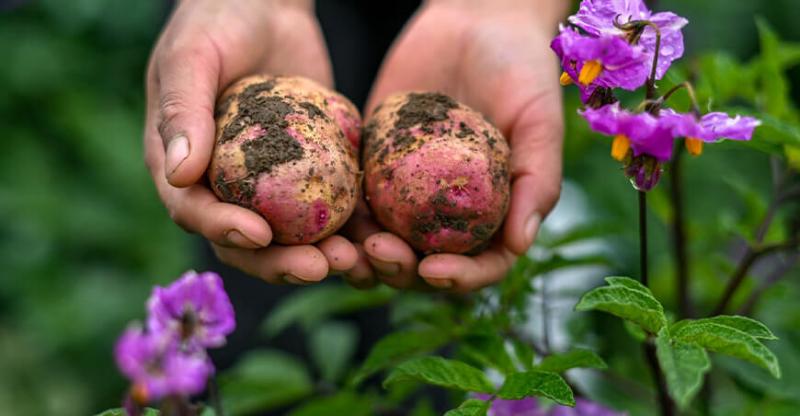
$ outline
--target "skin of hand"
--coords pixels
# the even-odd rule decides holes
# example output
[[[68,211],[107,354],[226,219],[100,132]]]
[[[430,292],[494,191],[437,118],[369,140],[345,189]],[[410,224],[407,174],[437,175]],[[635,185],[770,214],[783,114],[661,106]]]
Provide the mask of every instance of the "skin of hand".
[[[221,261],[273,283],[302,284],[321,280],[332,270],[350,270],[356,265],[358,254],[354,246],[341,236],[329,237],[316,245],[290,246],[269,245],[272,235],[268,223],[259,215],[245,208],[221,202],[204,183],[215,139],[214,107],[216,98],[226,86],[240,77],[255,73],[287,74],[305,76],[331,87],[332,74],[326,47],[310,0],[195,0],[180,2],[163,31],[151,55],[146,80],[147,106],[144,138],[145,160],[159,194],[172,219],[187,231],[201,234],[209,240]]]
[[[362,206],[344,232],[356,243],[360,257],[349,278],[363,286],[376,277],[391,286],[399,288],[418,288],[426,286],[457,292],[469,292],[502,280],[518,255],[524,254],[535,239],[541,220],[553,208],[560,194],[563,121],[558,65],[549,45],[560,19],[566,14],[568,3],[560,0],[486,0],[439,0],[426,3],[408,24],[387,55],[373,88],[365,115],[390,93],[413,90],[438,91],[451,96],[486,115],[508,139],[511,149],[511,203],[503,229],[499,230],[490,248],[474,257],[451,254],[433,254],[419,260],[409,245],[393,234],[379,231]]]

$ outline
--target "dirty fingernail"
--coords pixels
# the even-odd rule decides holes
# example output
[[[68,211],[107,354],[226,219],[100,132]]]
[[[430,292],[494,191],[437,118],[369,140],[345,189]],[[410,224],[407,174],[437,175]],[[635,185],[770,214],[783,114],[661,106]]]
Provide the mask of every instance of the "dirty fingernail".
[[[396,276],[399,272],[400,268],[399,264],[395,263],[387,262],[375,259],[370,257],[369,260],[372,265],[376,268],[379,273],[387,277],[392,277]]]
[[[434,287],[442,289],[448,289],[453,287],[454,285],[453,281],[449,279],[425,279],[428,284]]]
[[[311,283],[311,282],[300,279],[295,276],[290,274],[283,275],[283,279],[286,283],[296,285],[307,285]]]
[[[229,231],[225,234],[226,239],[232,244],[244,248],[250,248],[254,249],[262,246],[246,237],[244,234],[239,231],[234,229]]]
[[[541,216],[537,213],[533,213],[526,222],[524,230],[526,239],[528,246],[532,245],[537,233],[540,224]]]
[[[166,151],[165,166],[165,170],[168,176],[174,173],[185,159],[189,156],[189,142],[185,135],[178,135],[169,141]]]

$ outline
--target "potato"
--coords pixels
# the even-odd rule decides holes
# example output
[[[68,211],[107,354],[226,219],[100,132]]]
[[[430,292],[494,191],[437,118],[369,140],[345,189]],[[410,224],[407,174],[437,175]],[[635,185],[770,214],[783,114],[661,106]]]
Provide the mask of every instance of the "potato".
[[[485,248],[493,235],[501,226],[509,205],[509,148],[501,133],[479,113],[443,94],[427,92],[393,94],[375,109],[363,131],[364,148],[363,160],[366,196],[371,210],[381,225],[404,239],[417,250],[426,254],[440,252],[473,254]]]
[[[261,214],[271,226],[274,242],[290,245],[314,243],[334,233],[347,221],[355,206],[359,193],[358,147],[361,119],[356,107],[344,97],[310,80],[298,77],[268,76],[259,75],[240,79],[223,93],[216,107],[216,140],[208,175],[212,189],[221,200],[251,209]]]

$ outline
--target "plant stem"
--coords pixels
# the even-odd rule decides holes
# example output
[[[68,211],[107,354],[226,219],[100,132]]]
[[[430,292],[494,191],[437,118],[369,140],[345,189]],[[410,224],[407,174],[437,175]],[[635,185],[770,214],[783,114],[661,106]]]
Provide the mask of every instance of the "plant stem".
[[[657,387],[657,397],[662,416],[671,416],[675,415],[675,407],[674,403],[669,395],[665,379],[657,358],[655,346],[651,339],[647,339],[643,345],[645,357],[652,371],[653,377]]]
[[[676,268],[677,301],[679,318],[687,318],[693,316],[693,311],[689,288],[689,279],[688,272],[689,260],[687,246],[685,217],[683,197],[681,163],[683,152],[683,146],[678,145],[670,172],[671,182],[671,199],[674,216],[672,223],[673,244]]]
[[[788,274],[800,260],[800,252],[799,252],[792,255],[773,271],[770,274],[758,288],[754,290],[740,308],[738,312],[739,315],[749,315],[754,309],[764,292]]]
[[[216,376],[212,376],[208,382],[209,396],[212,408],[214,409],[216,416],[225,416],[225,412],[220,399],[219,388],[216,380]]]
[[[651,99],[655,97],[656,93],[656,84],[655,86],[657,69],[658,59],[660,53],[661,43],[661,35],[660,30],[657,25],[651,22],[648,22],[648,26],[652,27],[656,34],[656,40],[654,53],[650,76],[647,82],[646,87],[646,98]]]
[[[653,342],[652,337],[644,342],[643,347],[646,360],[651,370],[657,390],[657,396],[662,416],[673,416],[675,413],[675,407],[673,402],[669,395],[664,375],[660,367]],[[640,190],[638,194],[639,208],[639,225],[640,247],[640,263],[641,283],[645,286],[649,286],[648,269],[647,228],[647,219],[646,192]]]
[[[649,286],[648,268],[647,264],[648,260],[647,235],[647,223],[646,200],[646,192],[642,191],[638,191],[639,211],[639,228],[640,260],[640,275],[641,283],[645,286]]]
[[[549,354],[551,350],[550,343],[550,333],[549,310],[547,288],[548,279],[546,274],[541,277],[541,295],[542,317],[543,326],[542,329],[543,332],[542,337],[543,348],[546,353]]]

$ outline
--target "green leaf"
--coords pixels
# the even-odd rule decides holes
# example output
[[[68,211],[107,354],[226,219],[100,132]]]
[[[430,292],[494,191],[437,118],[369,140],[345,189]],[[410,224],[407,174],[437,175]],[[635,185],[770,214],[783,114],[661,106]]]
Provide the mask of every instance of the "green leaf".
[[[535,396],[544,397],[566,406],[574,406],[575,402],[572,391],[566,382],[560,375],[547,371],[534,370],[530,371],[515,373],[507,377],[503,385],[497,394],[498,397],[508,400],[518,400],[528,397]]]
[[[688,322],[675,329],[672,333],[673,338],[688,343],[694,343],[711,351],[739,358],[753,363],[767,369],[775,378],[780,378],[780,369],[777,359],[774,354],[754,337],[736,328],[712,322]]]
[[[644,342],[647,338],[647,334],[641,327],[634,323],[626,320],[627,321],[623,321],[623,325],[626,331],[631,337],[640,342]]]
[[[412,357],[434,351],[449,341],[450,335],[440,330],[428,329],[430,330],[413,330],[394,332],[384,337],[375,344],[361,367],[355,375],[352,381],[354,385],[358,384],[368,377],[376,372]]]
[[[271,337],[276,335],[291,325],[298,323],[308,329],[314,324],[323,320],[331,315],[341,313],[378,306],[384,304],[390,300],[395,292],[385,287],[364,291],[337,284],[330,284],[310,287],[295,292],[283,300],[269,315],[262,325],[262,332]]]
[[[611,276],[604,279],[610,286],[615,287],[625,287],[642,292],[650,296],[653,296],[651,290],[636,280],[628,277],[620,276]]]
[[[590,368],[603,369],[607,368],[606,363],[597,355],[592,351],[584,349],[574,349],[565,353],[557,354],[553,354],[546,357],[538,364],[537,368],[544,371],[550,371],[558,373],[574,368]]]
[[[656,340],[656,351],[659,363],[665,375],[670,396],[674,399],[681,409],[686,409],[703,384],[704,375],[711,367],[710,361],[705,350],[699,346],[670,339],[669,331],[665,328],[660,331]]]
[[[467,399],[457,408],[446,412],[444,416],[485,416],[490,408],[491,402],[478,399]]]
[[[409,416],[437,416],[437,413],[430,401],[430,400],[424,398],[417,401],[414,407]]]
[[[127,416],[127,412],[122,408],[117,408],[115,409],[109,409],[98,414],[95,416]],[[147,408],[143,410],[142,416],[159,416],[160,412],[156,409],[151,408]]]
[[[344,391],[331,396],[317,398],[309,401],[292,411],[288,416],[339,416],[343,415],[354,416],[370,416],[375,414],[374,409],[375,401],[372,397],[359,395],[351,391]]]
[[[646,289],[642,290],[633,279],[614,277],[608,282],[613,285],[596,288],[583,295],[575,308],[578,311],[599,310],[633,322],[649,332],[655,334],[666,325],[666,318],[661,304]]]
[[[291,355],[275,350],[257,350],[247,354],[230,370],[224,374],[220,381],[221,394],[225,408],[233,415],[259,412],[289,404],[310,395],[314,389],[304,364]]]
[[[475,392],[490,393],[495,390],[482,371],[465,363],[440,357],[428,357],[415,358],[402,363],[391,371],[382,384],[385,388],[395,383],[407,381],[419,381],[447,388],[456,389],[468,392]]]
[[[353,324],[341,322],[328,322],[321,325],[309,334],[309,351],[324,381],[337,382],[348,366],[356,350],[358,339],[358,330]]]
[[[513,339],[511,340],[515,355],[517,359],[524,369],[528,370],[532,370],[534,366],[534,362],[535,354],[533,348],[528,344],[522,340],[518,339]]]
[[[505,347],[505,340],[496,333],[490,334],[486,333],[476,334],[472,334],[464,338],[459,347],[459,351],[482,366],[488,367],[492,367],[505,374],[514,373],[516,369],[512,360]]]
[[[722,315],[708,318],[693,320],[686,320],[680,321],[672,325],[670,331],[674,333],[686,325],[692,323],[696,324],[703,323],[713,323],[737,329],[755,338],[769,340],[776,340],[778,339],[770,330],[766,325],[756,320],[744,316],[730,315]]]
[[[761,52],[760,62],[761,68],[760,74],[762,87],[764,105],[769,113],[777,117],[782,117],[787,114],[791,106],[788,93],[789,89],[788,81],[781,65],[780,46],[780,41],[775,31],[764,18],[758,17],[756,20],[756,25],[758,29],[760,42]]]

